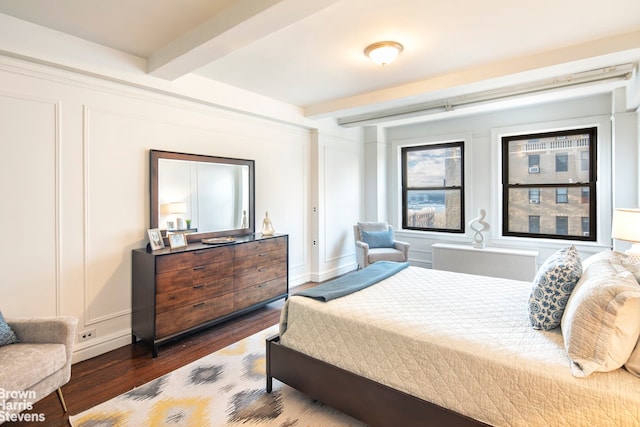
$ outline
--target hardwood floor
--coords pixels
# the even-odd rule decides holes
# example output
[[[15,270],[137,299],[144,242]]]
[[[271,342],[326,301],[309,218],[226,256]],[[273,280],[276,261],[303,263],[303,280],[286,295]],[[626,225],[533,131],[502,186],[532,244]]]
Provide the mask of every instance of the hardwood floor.
[[[68,411],[64,413],[55,392],[34,405],[32,413],[44,414],[47,420],[43,423],[31,423],[19,422],[2,424],[6,426],[45,426],[49,427],[68,426],[68,415],[74,415],[141,385],[262,330],[279,322],[280,312],[284,302],[278,301],[251,313],[167,344],[160,347],[158,358],[151,358],[151,347],[141,342],[128,345],[91,359],[73,364],[71,381],[62,388]],[[309,283],[291,290],[292,295],[297,290],[316,285]]]

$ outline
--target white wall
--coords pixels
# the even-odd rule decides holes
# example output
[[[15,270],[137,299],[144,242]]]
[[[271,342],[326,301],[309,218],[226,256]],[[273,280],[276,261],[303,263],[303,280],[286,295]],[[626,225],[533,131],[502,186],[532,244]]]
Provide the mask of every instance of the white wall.
[[[583,257],[611,246],[610,225],[612,208],[638,206],[638,142],[637,113],[614,110],[612,95],[594,95],[594,96],[449,119],[443,119],[416,124],[387,128],[386,143],[389,151],[388,164],[389,220],[399,231],[401,223],[400,202],[399,152],[400,146],[455,139],[465,141],[465,184],[466,210],[465,215],[468,221],[477,216],[478,209],[486,208],[491,226],[487,244],[496,246],[539,250],[539,264],[554,251],[567,244],[563,241],[536,239],[506,238],[501,236],[500,163],[500,135],[522,131],[540,131],[579,126],[598,126],[598,243],[576,242]],[[412,243],[410,257],[413,264],[431,267],[431,244],[442,241],[472,243],[472,233],[468,229],[465,235],[442,233],[431,233],[402,230],[397,232],[398,238]],[[615,96],[625,96],[623,90]]]
[[[323,281],[356,268],[355,249],[352,227],[362,216],[364,185],[364,164],[362,144],[350,144],[342,138],[328,135],[316,135],[312,145],[313,157],[318,158],[314,168],[317,181],[314,185],[311,232],[313,249],[312,280]],[[352,159],[358,159],[355,163]]]
[[[149,217],[149,149],[158,149],[256,160],[256,227],[259,231],[266,210],[277,232],[289,234],[290,285],[295,285],[317,277],[331,277],[349,265],[345,234],[353,220],[337,213],[341,209],[359,216],[362,172],[360,131],[344,130],[321,122],[314,128],[301,117],[291,121],[235,111],[162,94],[10,58],[0,57],[0,188],[2,235],[0,309],[7,317],[69,315],[79,317],[79,331],[96,328],[94,339],[76,344],[75,361],[130,343],[131,283],[131,249],[145,246]],[[316,226],[323,229],[322,241],[312,246],[312,210],[317,185],[323,185],[322,206],[332,210]],[[314,258],[322,254],[322,263]]]

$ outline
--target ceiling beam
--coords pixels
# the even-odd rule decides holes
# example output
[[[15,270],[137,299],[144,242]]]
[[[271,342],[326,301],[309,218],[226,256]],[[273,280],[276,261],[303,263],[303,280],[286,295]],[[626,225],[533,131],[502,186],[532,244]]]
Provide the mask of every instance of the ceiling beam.
[[[409,104],[416,104],[438,100],[445,94],[449,96],[458,96],[508,85],[521,84],[565,74],[623,63],[636,61],[640,54],[640,31],[637,31],[539,53],[518,58],[513,58],[479,66],[371,92],[328,101],[305,107],[305,116],[309,118],[340,117],[354,116],[402,106]]]
[[[543,80],[478,92],[471,94],[443,99],[426,103],[416,104],[359,115],[338,118],[338,124],[345,127],[366,126],[412,118],[418,116],[422,117],[426,115],[452,111],[462,108],[476,107],[501,101],[513,101],[525,96],[530,96],[544,94],[550,95],[562,89],[580,89],[588,87],[606,87],[606,91],[610,91],[617,87],[627,86],[628,81],[636,74],[636,64],[628,63],[560,76]]]
[[[147,74],[170,80],[174,80],[189,73],[257,40],[288,26],[296,23],[339,1],[340,0],[235,0],[222,12],[167,45],[150,56],[147,63]]]

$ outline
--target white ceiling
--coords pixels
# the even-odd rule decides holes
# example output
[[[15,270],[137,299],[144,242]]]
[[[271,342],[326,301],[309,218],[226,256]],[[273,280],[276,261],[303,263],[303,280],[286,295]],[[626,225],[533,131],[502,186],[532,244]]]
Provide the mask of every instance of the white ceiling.
[[[171,81],[192,73],[304,108],[309,117],[346,115],[453,96],[486,89],[627,62],[636,62],[640,56],[640,0],[538,0],[534,1],[488,0],[174,0],[0,0],[0,13],[8,15],[146,59],[148,73]],[[381,67],[368,60],[362,52],[367,45],[382,40],[394,40],[404,45],[404,51],[394,63]]]

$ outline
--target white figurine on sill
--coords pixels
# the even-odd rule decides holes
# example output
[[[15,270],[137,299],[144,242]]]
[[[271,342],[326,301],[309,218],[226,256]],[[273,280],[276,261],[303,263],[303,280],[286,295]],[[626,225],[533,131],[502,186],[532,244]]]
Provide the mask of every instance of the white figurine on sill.
[[[483,232],[484,232],[490,229],[490,225],[485,221],[486,213],[485,209],[479,209],[479,216],[475,218],[469,222],[469,226],[474,232],[473,240],[474,242],[473,246],[476,248],[481,248],[481,249],[485,247],[484,238]]]

